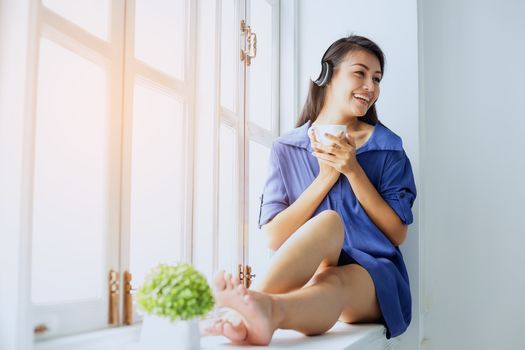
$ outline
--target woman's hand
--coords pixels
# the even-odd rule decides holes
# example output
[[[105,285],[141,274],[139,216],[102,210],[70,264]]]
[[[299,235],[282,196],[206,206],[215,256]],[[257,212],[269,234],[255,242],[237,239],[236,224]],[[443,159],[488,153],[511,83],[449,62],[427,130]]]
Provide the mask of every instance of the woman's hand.
[[[330,134],[325,134],[326,137],[333,142],[333,145],[324,145],[320,143],[315,138],[315,142],[312,142],[312,147],[314,151],[313,155],[318,159],[321,168],[321,164],[324,168],[328,167],[347,176],[353,173],[359,167],[359,163],[357,161],[355,152],[356,152],[355,140],[347,132],[344,136],[342,131],[337,138]]]
[[[320,171],[318,177],[325,179],[334,183],[337,181],[341,173],[331,166],[325,163],[318,158]],[[320,143],[318,142],[317,137],[314,130],[308,134],[311,144],[314,151],[314,157],[316,152],[323,152],[319,147]]]

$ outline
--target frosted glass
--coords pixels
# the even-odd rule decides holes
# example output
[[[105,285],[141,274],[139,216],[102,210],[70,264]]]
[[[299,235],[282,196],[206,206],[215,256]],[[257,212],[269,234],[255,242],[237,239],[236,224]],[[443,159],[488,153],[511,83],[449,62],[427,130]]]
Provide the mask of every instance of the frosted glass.
[[[145,276],[150,269],[160,263],[172,263],[181,259],[182,242],[183,196],[183,129],[184,105],[173,96],[142,83],[136,83],[134,90],[132,129],[130,236],[130,268],[133,275],[134,285],[141,285]]]
[[[237,112],[237,67],[239,60],[238,42],[239,34],[239,24],[235,22],[235,8],[233,0],[222,0],[221,25],[221,50],[220,73],[220,98],[221,106],[228,109],[233,112]]]
[[[72,1],[64,0],[43,0],[43,5],[59,15],[88,31],[93,34],[104,40],[109,40],[111,11],[111,0],[76,0]]]
[[[249,102],[248,113],[250,121],[257,124],[265,129],[270,130],[272,125],[272,82],[274,69],[278,68],[272,66],[272,57],[273,53],[272,40],[273,36],[272,29],[272,6],[266,1],[250,1],[251,22],[250,24],[252,29],[257,35],[257,53],[256,58],[252,60],[248,70],[249,78],[249,84],[248,88],[249,98]]]
[[[225,125],[221,125],[220,130],[220,154],[219,162],[220,166],[219,173],[219,228],[218,241],[219,263],[219,269],[224,269],[229,272],[233,272],[237,263],[239,263],[237,253],[239,247],[237,225],[238,216],[237,211],[238,182],[237,173],[237,156],[236,137],[235,130]]]
[[[260,206],[260,197],[262,194],[263,188],[268,175],[268,171],[267,166],[269,158],[270,152],[269,148],[258,143],[250,140],[249,145],[249,216],[248,263],[252,268],[256,275],[256,280],[260,281],[268,268],[270,257],[270,252],[267,239],[264,232],[258,228],[258,222]]]
[[[98,298],[106,291],[106,275],[104,268],[106,261],[106,243],[108,235],[109,160],[108,151],[110,138],[107,93],[107,72],[91,62],[46,39],[42,39],[40,45],[35,137],[32,249],[32,299],[35,304]]]
[[[185,47],[186,27],[187,23],[186,14],[186,0],[136,0],[135,5],[135,57],[156,69],[164,72],[176,78],[184,80],[184,58],[186,51]]]

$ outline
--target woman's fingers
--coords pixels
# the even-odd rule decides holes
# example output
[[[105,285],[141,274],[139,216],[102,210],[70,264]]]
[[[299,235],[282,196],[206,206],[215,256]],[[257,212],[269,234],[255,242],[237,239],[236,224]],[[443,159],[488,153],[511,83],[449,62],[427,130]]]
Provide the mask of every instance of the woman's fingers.
[[[348,133],[346,133],[345,137],[348,142],[351,146],[355,148],[356,147],[355,138],[353,137]]]
[[[309,130],[308,135],[310,139],[310,143],[311,141],[312,146],[316,143],[318,143],[317,137],[315,131],[316,130],[310,129]]]
[[[330,154],[337,155],[339,154],[345,149],[344,146],[340,146],[339,144],[325,145],[321,143],[317,142],[317,143],[312,144],[312,148],[316,151],[317,151],[321,153],[325,153]]]
[[[324,160],[329,161],[333,163],[337,158],[336,156],[329,154],[325,153],[313,152],[312,155],[313,155],[317,158],[321,160]]]
[[[316,137],[315,139],[315,134],[314,130],[310,129],[308,131],[308,136],[310,140],[310,144],[313,149],[315,149],[314,146],[317,142]]]
[[[319,153],[315,153],[314,151],[313,155],[317,158],[320,163],[326,164],[336,169],[338,169],[338,163],[335,162],[331,159],[327,157],[333,157],[325,154]]]
[[[325,133],[325,137],[329,139],[329,140],[333,142],[333,145],[342,148],[344,148],[349,144],[343,141],[345,141],[344,133],[343,132],[339,132],[338,137],[328,133]]]

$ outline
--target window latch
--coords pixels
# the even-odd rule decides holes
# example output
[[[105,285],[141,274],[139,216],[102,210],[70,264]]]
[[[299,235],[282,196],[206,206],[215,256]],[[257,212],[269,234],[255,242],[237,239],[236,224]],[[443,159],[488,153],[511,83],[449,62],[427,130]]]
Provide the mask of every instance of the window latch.
[[[132,278],[132,274],[128,271],[124,271],[123,276],[124,291],[123,300],[123,322],[125,325],[129,325],[133,324],[133,295],[136,291],[132,287],[131,282]]]
[[[241,33],[245,34],[247,42],[246,49],[241,49],[240,53],[240,57],[241,61],[246,61],[246,65],[250,67],[251,60],[255,58],[257,53],[257,38],[256,33],[252,32],[251,27],[247,25],[244,20],[241,20],[240,27]]]
[[[118,313],[119,291],[119,273],[113,270],[110,270],[109,275],[109,305],[108,324],[113,325],[118,325]]]
[[[238,276],[240,281],[246,288],[250,288],[250,287],[252,283],[252,279],[256,277],[256,275],[251,273],[252,271],[252,267],[248,265],[242,266],[244,265],[240,264],[238,266]]]

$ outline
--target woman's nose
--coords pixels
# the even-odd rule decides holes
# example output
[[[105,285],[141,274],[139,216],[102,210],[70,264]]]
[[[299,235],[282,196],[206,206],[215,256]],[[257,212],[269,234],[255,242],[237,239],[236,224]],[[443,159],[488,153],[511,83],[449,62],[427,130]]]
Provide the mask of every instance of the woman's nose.
[[[375,88],[373,81],[368,79],[365,79],[363,88],[368,91],[373,92]]]

